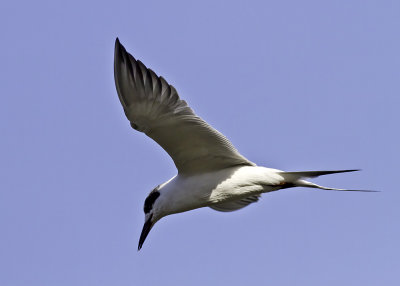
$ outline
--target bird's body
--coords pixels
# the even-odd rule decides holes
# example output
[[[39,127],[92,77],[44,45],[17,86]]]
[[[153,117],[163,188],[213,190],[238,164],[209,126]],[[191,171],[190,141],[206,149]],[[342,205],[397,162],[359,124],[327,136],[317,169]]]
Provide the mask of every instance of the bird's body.
[[[238,166],[236,167],[226,168],[211,172],[202,173],[193,175],[178,175],[166,182],[162,189],[163,195],[164,204],[160,211],[164,216],[170,214],[182,212],[206,206],[215,207],[224,203],[228,203],[238,201],[249,197],[258,196],[263,193],[273,191],[279,189],[284,182],[283,176],[279,174],[279,170],[255,166]]]
[[[218,211],[232,211],[237,210],[257,201],[262,193],[293,187],[305,187],[332,190],[343,190],[319,186],[303,179],[330,174],[355,171],[355,170],[290,172],[258,166],[241,155],[227,138],[195,114],[185,101],[180,99],[175,88],[130,55],[117,39],[115,46],[114,73],[117,91],[126,115],[134,129],[144,133],[158,143],[172,158],[178,170],[178,174],[166,182],[156,187],[147,197],[144,204],[145,222],[139,242],[139,250],[153,226],[158,220],[165,216],[207,206]]]

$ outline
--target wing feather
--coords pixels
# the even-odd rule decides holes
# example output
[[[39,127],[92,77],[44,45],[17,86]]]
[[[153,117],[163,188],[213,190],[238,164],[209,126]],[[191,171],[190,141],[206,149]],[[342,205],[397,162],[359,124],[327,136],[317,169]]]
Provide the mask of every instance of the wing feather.
[[[185,101],[180,99],[176,89],[165,80],[127,52],[117,38],[115,46],[115,52],[114,73],[117,92],[125,113],[133,128],[146,134],[160,145],[172,158],[177,168],[179,173],[205,172],[240,165],[255,165],[240,154],[226,137],[216,130],[195,114]]]
[[[260,195],[256,195],[252,196],[237,200],[226,202],[212,205],[209,207],[217,211],[224,212],[230,212],[238,210],[243,208],[249,205],[249,204],[254,203],[258,201],[260,197]]]

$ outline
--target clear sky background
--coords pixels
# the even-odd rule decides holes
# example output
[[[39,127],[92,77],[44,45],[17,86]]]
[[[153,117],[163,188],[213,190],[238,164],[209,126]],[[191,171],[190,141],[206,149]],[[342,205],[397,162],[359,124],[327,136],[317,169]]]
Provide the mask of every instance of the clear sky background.
[[[116,285],[271,285],[277,286],[400,285],[400,209],[399,171],[400,121],[400,2],[395,0],[278,1],[2,1],[0,5],[0,96],[0,286],[47,285],[101,286]],[[362,172],[328,176],[313,181],[331,187],[380,190],[380,193],[349,193],[297,188],[264,195],[260,202],[235,213],[220,213],[206,208],[163,218],[152,230],[141,251],[137,253],[137,245],[144,219],[143,202],[150,190],[176,173],[173,162],[159,146],[144,135],[131,129],[118,100],[113,80],[113,47],[117,35],[130,53],[167,79],[199,115],[228,137],[244,156],[257,164],[289,171],[362,168]]]

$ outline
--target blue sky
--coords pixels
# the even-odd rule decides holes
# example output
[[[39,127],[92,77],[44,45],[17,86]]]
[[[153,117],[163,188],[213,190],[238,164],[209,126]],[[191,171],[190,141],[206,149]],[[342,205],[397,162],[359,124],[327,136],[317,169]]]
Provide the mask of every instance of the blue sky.
[[[398,169],[400,140],[399,125],[400,62],[399,17],[400,1],[196,1],[62,1],[34,1],[10,1],[0,3],[0,22],[2,41],[0,48],[1,103],[0,108],[0,229],[0,284],[5,286],[30,285],[271,285],[282,286],[291,285],[399,285],[400,248]],[[340,188],[381,190],[381,193],[348,193],[317,190],[292,189],[264,195],[260,202],[235,213],[220,213],[206,208],[167,217],[156,224],[139,253],[136,249],[143,222],[143,202],[149,190],[177,173],[172,161],[158,145],[145,136],[131,129],[118,100],[113,79],[113,47],[117,35],[130,53],[169,81],[198,114],[227,136],[248,159],[260,165],[292,171],[361,168],[362,172],[328,176],[314,181],[321,184]]]

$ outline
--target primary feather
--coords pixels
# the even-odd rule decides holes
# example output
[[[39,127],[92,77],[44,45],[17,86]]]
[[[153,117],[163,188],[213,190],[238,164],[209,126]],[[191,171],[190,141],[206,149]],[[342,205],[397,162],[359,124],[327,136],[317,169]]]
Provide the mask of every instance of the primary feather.
[[[115,46],[115,57],[114,74],[118,95],[126,115],[134,129],[143,132],[159,144],[172,158],[179,172],[187,174],[198,172],[206,172],[239,165],[255,165],[240,154],[226,137],[216,130],[195,114],[185,101],[180,99],[177,92],[173,86],[168,84],[165,79],[159,77],[142,63],[129,54],[117,39]]]

